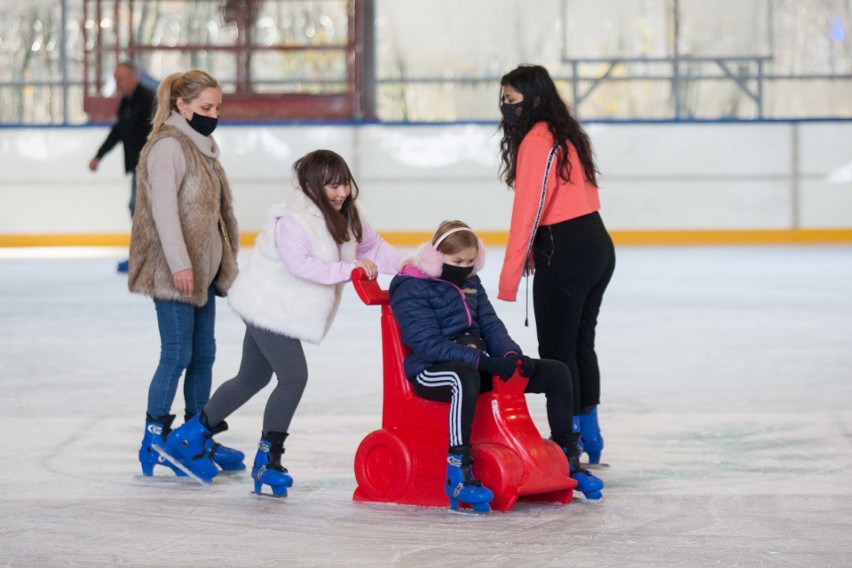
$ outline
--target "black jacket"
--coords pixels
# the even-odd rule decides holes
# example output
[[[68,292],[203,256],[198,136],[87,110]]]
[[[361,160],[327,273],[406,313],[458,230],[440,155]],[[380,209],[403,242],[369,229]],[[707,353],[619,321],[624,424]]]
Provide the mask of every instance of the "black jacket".
[[[155,109],[156,101],[155,93],[140,83],[130,98],[122,97],[117,114],[117,120],[105,141],[96,153],[99,159],[109,152],[120,140],[123,144],[125,168],[125,172],[133,172],[139,160],[140,153],[147,140],[152,128],[151,123]]]

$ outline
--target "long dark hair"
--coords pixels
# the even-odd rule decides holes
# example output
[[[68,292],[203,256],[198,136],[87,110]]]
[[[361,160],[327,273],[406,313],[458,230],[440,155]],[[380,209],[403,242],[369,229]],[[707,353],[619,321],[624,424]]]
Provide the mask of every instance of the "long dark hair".
[[[576,149],[586,180],[597,185],[597,171],[589,137],[580,124],[571,114],[566,103],[562,100],[550,75],[544,67],[536,65],[522,65],[501,77],[501,103],[502,101],[502,87],[508,85],[523,95],[522,110],[517,125],[509,125],[504,118],[501,122],[503,134],[500,144],[502,164],[500,171],[501,175],[508,186],[513,187],[516,176],[517,155],[522,140],[537,122],[545,121],[555,141],[562,147],[557,164],[557,173],[566,181],[570,181],[571,169],[566,141],[570,141]]]
[[[362,224],[357,208],[353,205],[359,194],[358,187],[345,160],[333,151],[320,149],[306,154],[292,165],[299,187],[322,212],[328,230],[337,244],[349,241],[350,228],[358,243],[362,241]],[[341,211],[337,211],[328,201],[324,189],[326,185],[346,185],[351,185],[351,192]]]

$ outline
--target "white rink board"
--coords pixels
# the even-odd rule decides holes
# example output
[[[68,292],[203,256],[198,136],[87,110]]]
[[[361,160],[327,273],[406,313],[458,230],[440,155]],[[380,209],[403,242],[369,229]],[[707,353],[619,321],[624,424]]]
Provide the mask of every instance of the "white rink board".
[[[852,220],[852,122],[781,123],[589,124],[589,130],[600,166],[604,218],[610,230],[715,230],[851,228]],[[350,163],[377,230],[429,232],[437,220],[452,217],[466,219],[480,230],[507,231],[511,207],[511,194],[499,180],[496,124],[454,124],[450,125],[223,125],[215,133],[222,149],[222,161],[232,185],[242,231],[258,231],[266,208],[291,187],[290,170],[293,161],[310,150],[327,147],[340,153]],[[0,234],[93,234],[129,232],[130,222],[127,210],[129,178],[122,175],[123,163],[119,147],[106,157],[95,175],[88,171],[87,164],[108,131],[103,127],[70,127],[66,128],[0,128]]]

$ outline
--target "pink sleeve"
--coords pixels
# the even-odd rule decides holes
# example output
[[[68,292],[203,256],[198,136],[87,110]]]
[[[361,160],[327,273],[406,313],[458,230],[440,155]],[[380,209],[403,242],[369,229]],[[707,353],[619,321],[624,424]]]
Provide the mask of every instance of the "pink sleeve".
[[[275,229],[275,241],[279,258],[285,266],[293,275],[309,281],[321,284],[336,284],[350,280],[352,271],[355,267],[354,263],[341,262],[329,262],[318,259],[312,255],[307,235],[295,222],[285,218],[278,218]]]
[[[356,250],[356,258],[360,259],[365,258],[373,261],[377,266],[380,272],[386,274],[397,274],[402,264],[409,256],[390,245],[385,241],[374,231],[370,225],[366,223],[362,223],[362,240],[359,244]]]

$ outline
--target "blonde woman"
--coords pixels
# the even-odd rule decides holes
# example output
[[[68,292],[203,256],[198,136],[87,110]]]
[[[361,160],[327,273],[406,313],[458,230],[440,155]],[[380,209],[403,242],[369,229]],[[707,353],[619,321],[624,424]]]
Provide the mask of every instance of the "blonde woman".
[[[144,476],[152,476],[154,465],[165,465],[180,475],[184,474],[159,456],[151,444],[162,445],[168,437],[175,416],[170,413],[180,378],[184,373],[185,420],[189,420],[203,408],[210,396],[215,349],[215,295],[225,296],[237,274],[236,256],[239,233],[232,206],[232,196],[225,173],[219,162],[219,147],[211,135],[216,127],[222,100],[222,89],[213,77],[200,69],[170,75],[161,82],[157,94],[157,108],[149,138],[142,151],[136,172],[138,184],[137,206],[132,227],[128,282],[130,291],[152,297],[155,306],[161,342],[160,360],[149,387],[145,432],[139,456]],[[243,453],[213,443],[211,435],[204,443],[213,460],[224,470],[243,470]],[[224,422],[214,434],[228,428]]]

